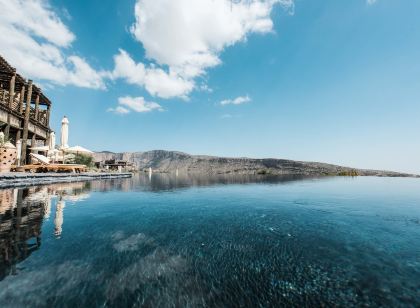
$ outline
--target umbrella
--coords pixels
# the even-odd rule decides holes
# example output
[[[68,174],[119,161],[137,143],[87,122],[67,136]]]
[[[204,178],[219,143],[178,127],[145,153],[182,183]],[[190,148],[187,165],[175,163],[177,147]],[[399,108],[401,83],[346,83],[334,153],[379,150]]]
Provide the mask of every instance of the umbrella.
[[[51,152],[54,148],[55,150],[55,145],[56,141],[55,132],[51,132],[49,140],[49,149]]]
[[[48,153],[48,157],[51,157],[54,163],[55,162],[59,159],[57,158],[59,158],[58,155],[61,151],[60,151],[56,149],[52,149],[54,150],[49,150]]]
[[[69,128],[68,130],[69,123],[68,119],[65,115],[61,123],[62,124],[61,129],[61,148],[65,148],[64,149],[69,147],[68,142]]]
[[[65,152],[77,154],[93,154],[93,152],[81,146],[77,146],[79,145],[72,147],[70,147],[63,149]]]
[[[61,152],[61,151],[57,149],[52,149],[54,150],[49,150],[48,152],[48,156],[55,156]]]

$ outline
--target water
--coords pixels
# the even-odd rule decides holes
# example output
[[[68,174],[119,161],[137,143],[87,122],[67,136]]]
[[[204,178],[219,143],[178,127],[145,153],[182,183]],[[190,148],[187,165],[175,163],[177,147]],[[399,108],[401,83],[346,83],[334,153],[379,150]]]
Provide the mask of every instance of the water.
[[[292,306],[363,306],[420,307],[420,179],[380,178],[332,178],[316,179],[245,177],[207,177],[167,176],[154,174],[150,181],[147,175],[127,179],[55,185],[0,191],[0,307],[95,307],[99,306],[214,307],[238,306],[249,307]]]

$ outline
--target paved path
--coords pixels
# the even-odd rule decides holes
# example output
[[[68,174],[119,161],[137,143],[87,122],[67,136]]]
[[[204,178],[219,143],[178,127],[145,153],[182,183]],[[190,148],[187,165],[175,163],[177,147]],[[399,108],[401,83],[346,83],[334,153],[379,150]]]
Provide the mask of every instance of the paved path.
[[[11,172],[9,173],[0,173],[0,188],[7,188],[27,186],[40,185],[59,183],[68,182],[72,182],[87,181],[101,179],[128,178],[132,177],[132,173],[90,173],[92,172],[76,174],[70,173],[35,173]]]

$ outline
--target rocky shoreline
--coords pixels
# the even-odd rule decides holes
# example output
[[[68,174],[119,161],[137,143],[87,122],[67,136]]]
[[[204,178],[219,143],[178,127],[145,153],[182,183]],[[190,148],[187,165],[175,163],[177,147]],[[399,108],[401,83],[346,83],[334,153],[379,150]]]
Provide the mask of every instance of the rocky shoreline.
[[[79,174],[59,173],[37,173],[33,174],[29,173],[0,173],[0,189],[7,188],[23,187],[28,186],[44,185],[58,183],[90,181],[94,180],[111,179],[124,178],[128,178],[132,177],[132,173],[83,173]]]

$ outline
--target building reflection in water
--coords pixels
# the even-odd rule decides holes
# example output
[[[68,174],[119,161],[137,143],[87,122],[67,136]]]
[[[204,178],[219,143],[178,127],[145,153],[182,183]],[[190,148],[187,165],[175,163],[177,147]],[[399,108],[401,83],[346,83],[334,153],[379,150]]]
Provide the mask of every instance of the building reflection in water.
[[[62,232],[63,218],[63,212],[65,205],[65,201],[60,198],[60,199],[57,203],[55,217],[54,221],[55,229],[54,233],[56,237],[60,237]]]
[[[46,201],[44,209],[44,218],[45,220],[49,220],[51,213],[51,200],[52,202],[51,198],[48,198]]]
[[[41,244],[41,235],[43,219],[48,220],[51,215],[53,200],[56,200],[54,224],[55,225],[54,234],[58,239],[61,236],[63,227],[65,202],[75,202],[87,199],[89,197],[90,183],[68,183],[64,184],[57,184],[46,186],[34,187],[18,189],[12,189],[0,190],[0,281],[7,276],[17,274],[16,266],[20,262],[28,258],[32,253],[40,248]]]
[[[36,202],[27,198],[30,194],[29,189],[14,189],[8,190],[0,191],[0,280],[6,276],[12,274],[16,274],[16,264],[25,259],[34,251],[40,248],[41,242],[40,238],[42,222],[44,214],[43,204],[42,201]]]

